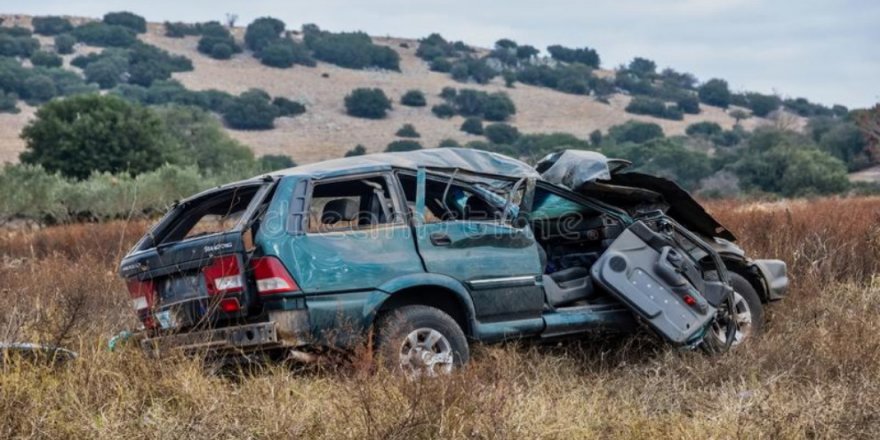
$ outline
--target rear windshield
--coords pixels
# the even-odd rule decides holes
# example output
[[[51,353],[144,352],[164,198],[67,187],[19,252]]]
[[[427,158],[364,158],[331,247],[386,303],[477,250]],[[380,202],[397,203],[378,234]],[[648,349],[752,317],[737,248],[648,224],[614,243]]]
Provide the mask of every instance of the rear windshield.
[[[139,250],[203,236],[230,231],[240,226],[243,220],[243,216],[253,201],[261,186],[256,184],[247,186],[240,186],[214,192],[180,205],[172,210],[154,231],[154,235],[149,237],[138,246]]]

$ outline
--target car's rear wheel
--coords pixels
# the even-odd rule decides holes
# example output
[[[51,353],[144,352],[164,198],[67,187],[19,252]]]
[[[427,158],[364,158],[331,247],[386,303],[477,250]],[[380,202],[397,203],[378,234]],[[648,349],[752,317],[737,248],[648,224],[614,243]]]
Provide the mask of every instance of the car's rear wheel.
[[[731,286],[734,291],[734,311],[732,315],[737,325],[737,329],[730,344],[730,349],[740,345],[753,335],[760,333],[763,322],[763,306],[757,292],[747,279],[737,273],[729,272]],[[719,351],[723,347],[727,347],[727,326],[717,321],[712,327],[710,332],[705,341],[711,351]]]
[[[389,369],[414,377],[423,376],[435,376],[449,374],[457,367],[467,362],[469,358],[469,349],[466,337],[458,324],[447,314],[436,308],[418,305],[402,307],[389,311],[381,316],[378,323],[376,346],[378,355]]]

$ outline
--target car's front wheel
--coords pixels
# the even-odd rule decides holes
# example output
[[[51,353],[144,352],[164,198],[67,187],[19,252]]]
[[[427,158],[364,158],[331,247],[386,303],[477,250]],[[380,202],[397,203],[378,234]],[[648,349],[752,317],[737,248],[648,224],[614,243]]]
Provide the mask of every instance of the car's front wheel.
[[[455,368],[467,362],[469,358],[469,347],[464,333],[454,319],[441,310],[431,307],[419,305],[411,305],[388,311],[380,317],[377,328],[376,348],[378,356],[391,370],[401,372],[410,376],[437,376],[451,373]]]
[[[732,349],[741,344],[754,335],[760,333],[763,322],[763,306],[757,292],[747,279],[737,273],[729,272],[731,286],[734,291],[734,310],[732,316],[738,326],[729,345]],[[715,322],[705,340],[710,351],[716,351],[727,346],[727,326],[719,322]]]

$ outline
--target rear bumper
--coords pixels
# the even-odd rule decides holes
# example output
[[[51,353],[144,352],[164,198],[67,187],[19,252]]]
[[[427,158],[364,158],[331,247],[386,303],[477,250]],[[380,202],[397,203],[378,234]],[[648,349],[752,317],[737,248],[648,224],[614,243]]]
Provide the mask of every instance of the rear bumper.
[[[175,351],[191,352],[204,351],[218,352],[229,351],[253,351],[281,347],[285,345],[280,339],[274,322],[265,322],[235,326],[171,335],[146,338],[141,341],[141,346],[146,352],[159,355]]]
[[[754,260],[752,263],[758,270],[766,286],[767,298],[768,301],[774,301],[782,299],[788,290],[789,282],[786,263],[780,260]]]

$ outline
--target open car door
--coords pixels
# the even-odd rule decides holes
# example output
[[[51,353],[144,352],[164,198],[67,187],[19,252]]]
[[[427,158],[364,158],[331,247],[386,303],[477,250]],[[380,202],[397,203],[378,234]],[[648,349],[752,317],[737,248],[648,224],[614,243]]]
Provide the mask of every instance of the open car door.
[[[638,221],[621,233],[591,268],[592,278],[607,291],[618,298],[660,335],[674,344],[685,345],[699,342],[716,317],[718,309],[731,290],[726,282],[705,280],[702,271],[684,249],[668,236],[654,231],[642,221]],[[726,272],[720,279],[726,279]]]

